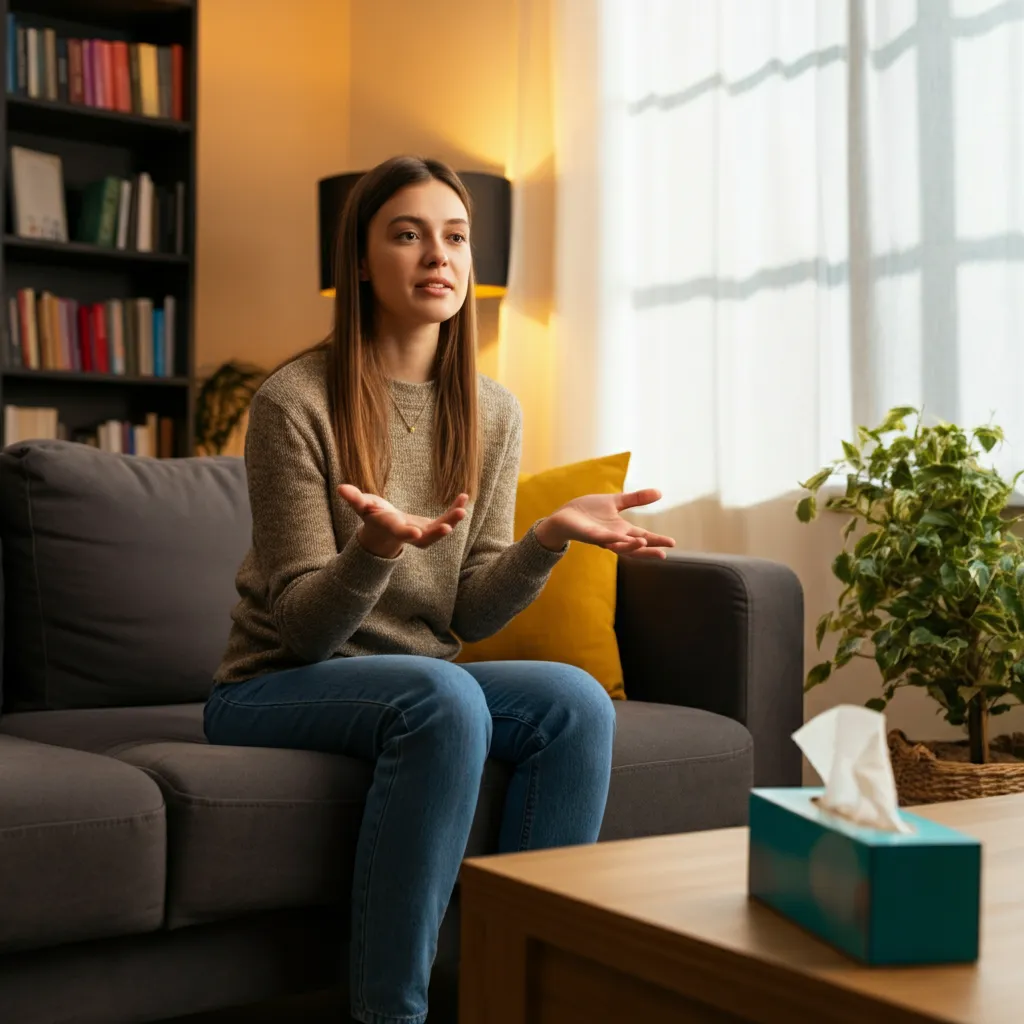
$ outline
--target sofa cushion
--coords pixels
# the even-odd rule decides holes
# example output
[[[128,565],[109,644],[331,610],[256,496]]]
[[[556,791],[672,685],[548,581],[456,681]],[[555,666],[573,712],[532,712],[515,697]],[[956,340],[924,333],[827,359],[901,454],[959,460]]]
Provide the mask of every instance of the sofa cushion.
[[[357,835],[372,774],[372,764],[349,757],[305,751],[164,742],[135,746],[122,751],[118,757],[149,772],[163,789],[168,809],[169,850],[167,926],[180,927],[263,910],[333,904],[347,917]],[[486,765],[477,812],[468,847],[469,853],[493,852],[496,845],[501,808],[510,773],[505,765],[490,760]]]
[[[169,741],[206,744],[203,728],[203,703],[135,707],[17,712],[6,714],[0,722],[0,733],[98,754],[116,755],[123,750],[142,744]]]
[[[39,743],[8,735],[0,735],[0,951],[54,946],[61,943],[151,931],[161,926],[164,907],[166,850],[164,803],[159,788],[143,773],[115,759]]]
[[[205,699],[226,644],[236,595],[233,579],[252,537],[243,460],[229,457],[160,459],[114,454],[71,442],[37,441],[9,446],[0,456],[0,535],[3,539],[7,614],[6,703],[8,710],[102,707],[186,702]]]
[[[169,855],[166,923],[175,927],[261,910],[328,904],[347,906],[356,838],[371,777],[371,764],[347,757],[303,751],[208,745],[202,730],[202,704],[161,707],[21,713],[4,716],[0,731],[110,754],[149,773],[163,790],[167,806]],[[617,727],[610,794],[601,835],[602,840],[745,824],[753,761],[751,737],[742,725],[706,712],[673,706],[616,701]],[[491,759],[486,765],[476,816],[467,847],[468,856],[495,851],[510,768]]]
[[[753,739],[746,728],[736,721],[706,711],[670,705],[628,701],[615,703],[618,712],[611,785],[600,837],[601,841],[739,826],[747,823],[749,793],[753,780]]]

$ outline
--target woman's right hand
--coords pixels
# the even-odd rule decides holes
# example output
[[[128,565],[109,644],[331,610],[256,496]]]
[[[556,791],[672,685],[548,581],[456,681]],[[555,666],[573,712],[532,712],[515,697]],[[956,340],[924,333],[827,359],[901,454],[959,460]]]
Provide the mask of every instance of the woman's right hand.
[[[460,494],[445,513],[433,520],[401,512],[383,498],[362,491],[350,484],[342,484],[337,489],[338,493],[362,519],[363,524],[358,533],[358,538],[363,547],[380,558],[396,558],[406,543],[424,549],[449,534],[466,515],[467,494]]]

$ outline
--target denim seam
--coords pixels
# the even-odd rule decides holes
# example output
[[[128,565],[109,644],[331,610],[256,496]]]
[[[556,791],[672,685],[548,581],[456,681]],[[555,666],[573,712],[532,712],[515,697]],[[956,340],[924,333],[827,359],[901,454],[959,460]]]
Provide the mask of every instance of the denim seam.
[[[530,766],[530,778],[527,785],[527,796],[524,802],[523,817],[520,828],[520,834],[519,851],[526,851],[532,827],[536,800],[536,780],[538,772],[538,767],[535,759]],[[550,741],[540,726],[525,718],[512,712],[492,713],[492,719],[507,719],[518,722],[532,729],[535,737],[540,738],[540,747],[529,757],[534,758],[547,748]]]
[[[399,1016],[383,1015],[367,1010],[366,1011],[360,1010],[359,1014],[368,1015],[369,1024],[425,1024],[428,1018],[426,1013],[422,1013],[409,1016]]]
[[[390,775],[386,791],[380,803],[380,809],[376,820],[373,824],[373,837],[371,843],[371,850],[364,878],[359,881],[360,890],[358,899],[355,904],[359,908],[360,920],[362,958],[359,967],[359,975],[357,981],[357,990],[354,995],[360,1009],[366,1010],[365,999],[365,965],[367,945],[368,914],[364,905],[366,894],[369,890],[375,856],[377,851],[377,833],[384,816],[401,761],[401,750],[399,749],[394,768]],[[409,731],[403,710],[382,702],[368,702],[359,703],[369,703],[387,707],[398,715],[406,729],[407,736]],[[414,1021],[418,1019],[426,1020],[424,1015],[414,1015],[410,1017],[393,1019]],[[374,1016],[382,1016],[374,1012]]]
[[[257,702],[252,703],[231,700],[222,694],[217,694],[217,699],[224,703],[232,706],[249,710],[261,710],[267,708],[294,707],[299,706],[304,707],[322,704],[360,704],[387,708],[399,714],[404,719],[404,714],[401,709],[392,704],[385,701],[377,701],[359,698],[322,698],[315,700],[280,701],[271,703]]]

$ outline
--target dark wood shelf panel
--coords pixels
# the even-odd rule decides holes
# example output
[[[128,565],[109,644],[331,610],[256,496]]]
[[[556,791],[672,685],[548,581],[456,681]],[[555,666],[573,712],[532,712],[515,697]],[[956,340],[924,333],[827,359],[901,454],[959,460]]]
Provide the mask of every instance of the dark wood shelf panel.
[[[159,252],[151,253],[117,249],[76,242],[63,242],[24,238],[9,234],[2,237],[6,260],[48,264],[58,263],[70,266],[87,266],[101,263],[104,267],[130,264],[188,266],[190,258],[186,255]]]
[[[143,141],[151,142],[155,138],[189,138],[192,128],[191,122],[123,113],[89,106],[27,97],[19,94],[7,93],[7,131],[48,136],[129,145]]]
[[[89,0],[88,4],[80,0],[9,0],[8,7],[11,13],[81,22],[97,22],[103,24],[121,24],[127,19],[160,17],[191,10],[194,6],[194,0]]]
[[[186,387],[190,384],[187,377],[131,377],[119,374],[60,370],[41,370],[21,368],[7,368],[0,371],[1,377],[51,381],[54,382],[115,384],[131,386]]]

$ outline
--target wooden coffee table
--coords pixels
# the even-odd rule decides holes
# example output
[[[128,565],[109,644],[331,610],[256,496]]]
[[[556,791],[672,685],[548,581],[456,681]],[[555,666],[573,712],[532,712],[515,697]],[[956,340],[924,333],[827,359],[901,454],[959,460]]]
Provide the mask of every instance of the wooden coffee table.
[[[916,807],[914,812],[978,837],[983,843],[983,893],[981,957],[977,964],[942,967],[873,969],[861,966],[746,895],[747,830],[739,828],[466,860],[461,873],[462,943],[460,977],[460,1024],[740,1024],[924,1024],[1020,1024],[1024,1019],[1024,795]]]

